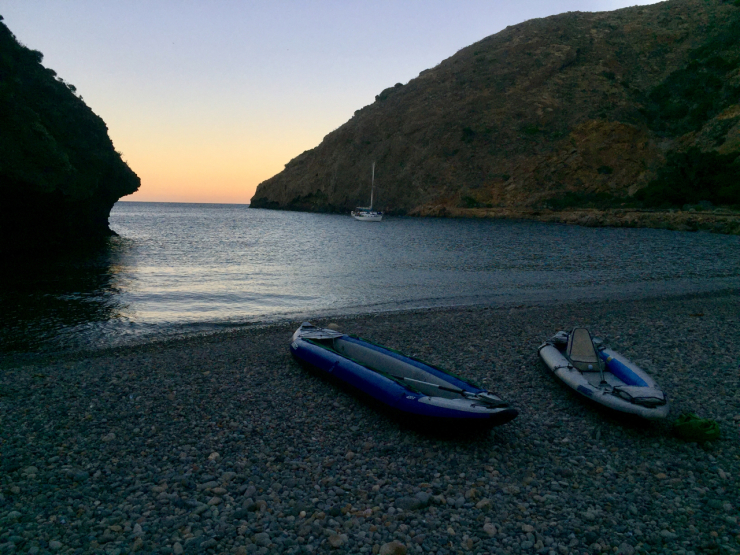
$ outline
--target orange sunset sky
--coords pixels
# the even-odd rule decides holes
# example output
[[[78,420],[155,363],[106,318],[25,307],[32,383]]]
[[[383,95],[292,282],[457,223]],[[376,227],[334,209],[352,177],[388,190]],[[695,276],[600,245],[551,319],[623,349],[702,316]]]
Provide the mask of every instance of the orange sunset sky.
[[[91,0],[2,0],[0,10],[4,22],[23,44],[44,54],[43,64],[75,87],[88,105],[106,121],[113,143],[141,179],[141,190],[123,200],[185,202],[248,203],[259,183],[279,172],[290,159],[319,144],[324,136],[348,120],[356,110],[373,102],[376,94],[398,82],[405,83],[462,48],[515,23],[568,11],[605,11],[652,1],[594,0],[524,0],[517,2],[495,0],[259,1],[128,0],[124,2]]]

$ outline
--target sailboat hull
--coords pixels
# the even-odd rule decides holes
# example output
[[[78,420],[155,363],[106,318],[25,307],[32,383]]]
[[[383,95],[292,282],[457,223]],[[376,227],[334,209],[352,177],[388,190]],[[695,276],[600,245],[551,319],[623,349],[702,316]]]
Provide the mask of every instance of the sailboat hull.
[[[378,222],[382,221],[383,215],[381,212],[373,212],[353,211],[351,214],[353,218],[359,221]]]

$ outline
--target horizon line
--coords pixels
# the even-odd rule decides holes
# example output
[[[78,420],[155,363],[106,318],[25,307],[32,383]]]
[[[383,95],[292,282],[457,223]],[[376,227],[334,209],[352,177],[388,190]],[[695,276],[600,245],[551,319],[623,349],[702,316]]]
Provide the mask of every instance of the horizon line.
[[[132,200],[126,200],[120,199],[115,202],[118,203],[122,202],[131,203],[160,203],[183,204],[224,204],[235,205],[250,206],[251,203],[221,202],[216,202],[200,201],[196,202],[178,201],[154,201]]]

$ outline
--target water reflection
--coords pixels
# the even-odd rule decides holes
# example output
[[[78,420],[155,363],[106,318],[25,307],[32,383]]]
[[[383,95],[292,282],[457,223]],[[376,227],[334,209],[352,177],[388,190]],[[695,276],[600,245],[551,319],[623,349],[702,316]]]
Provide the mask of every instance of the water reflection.
[[[51,342],[60,348],[72,346],[80,329],[92,327],[98,324],[128,318],[127,307],[119,294],[125,287],[123,269],[126,263],[126,256],[131,247],[131,241],[121,237],[113,237],[98,244],[54,255],[46,253],[33,256],[19,256],[6,261],[5,269],[0,275],[0,312],[3,324],[0,328],[0,352],[32,352]]]
[[[117,204],[111,214],[111,226],[120,234],[99,247],[54,258],[7,262],[0,278],[0,353],[15,354],[108,347],[282,319],[457,305],[502,305],[513,303],[576,300],[608,300],[735,289],[740,285],[740,237],[641,229],[596,229],[511,221],[390,218],[380,224],[362,224],[346,216],[249,209],[239,205],[201,205],[126,202]]]

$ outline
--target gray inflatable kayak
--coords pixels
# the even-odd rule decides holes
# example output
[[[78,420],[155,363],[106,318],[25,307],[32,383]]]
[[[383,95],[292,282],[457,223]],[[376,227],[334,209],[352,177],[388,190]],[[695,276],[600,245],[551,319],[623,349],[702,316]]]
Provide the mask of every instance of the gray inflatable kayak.
[[[600,340],[592,338],[588,330],[584,328],[576,328],[570,332],[560,331],[539,347],[539,356],[556,377],[578,393],[589,399],[615,410],[651,419],[661,419],[666,417],[669,411],[669,404],[665,394],[645,371],[622,355],[601,345]]]

